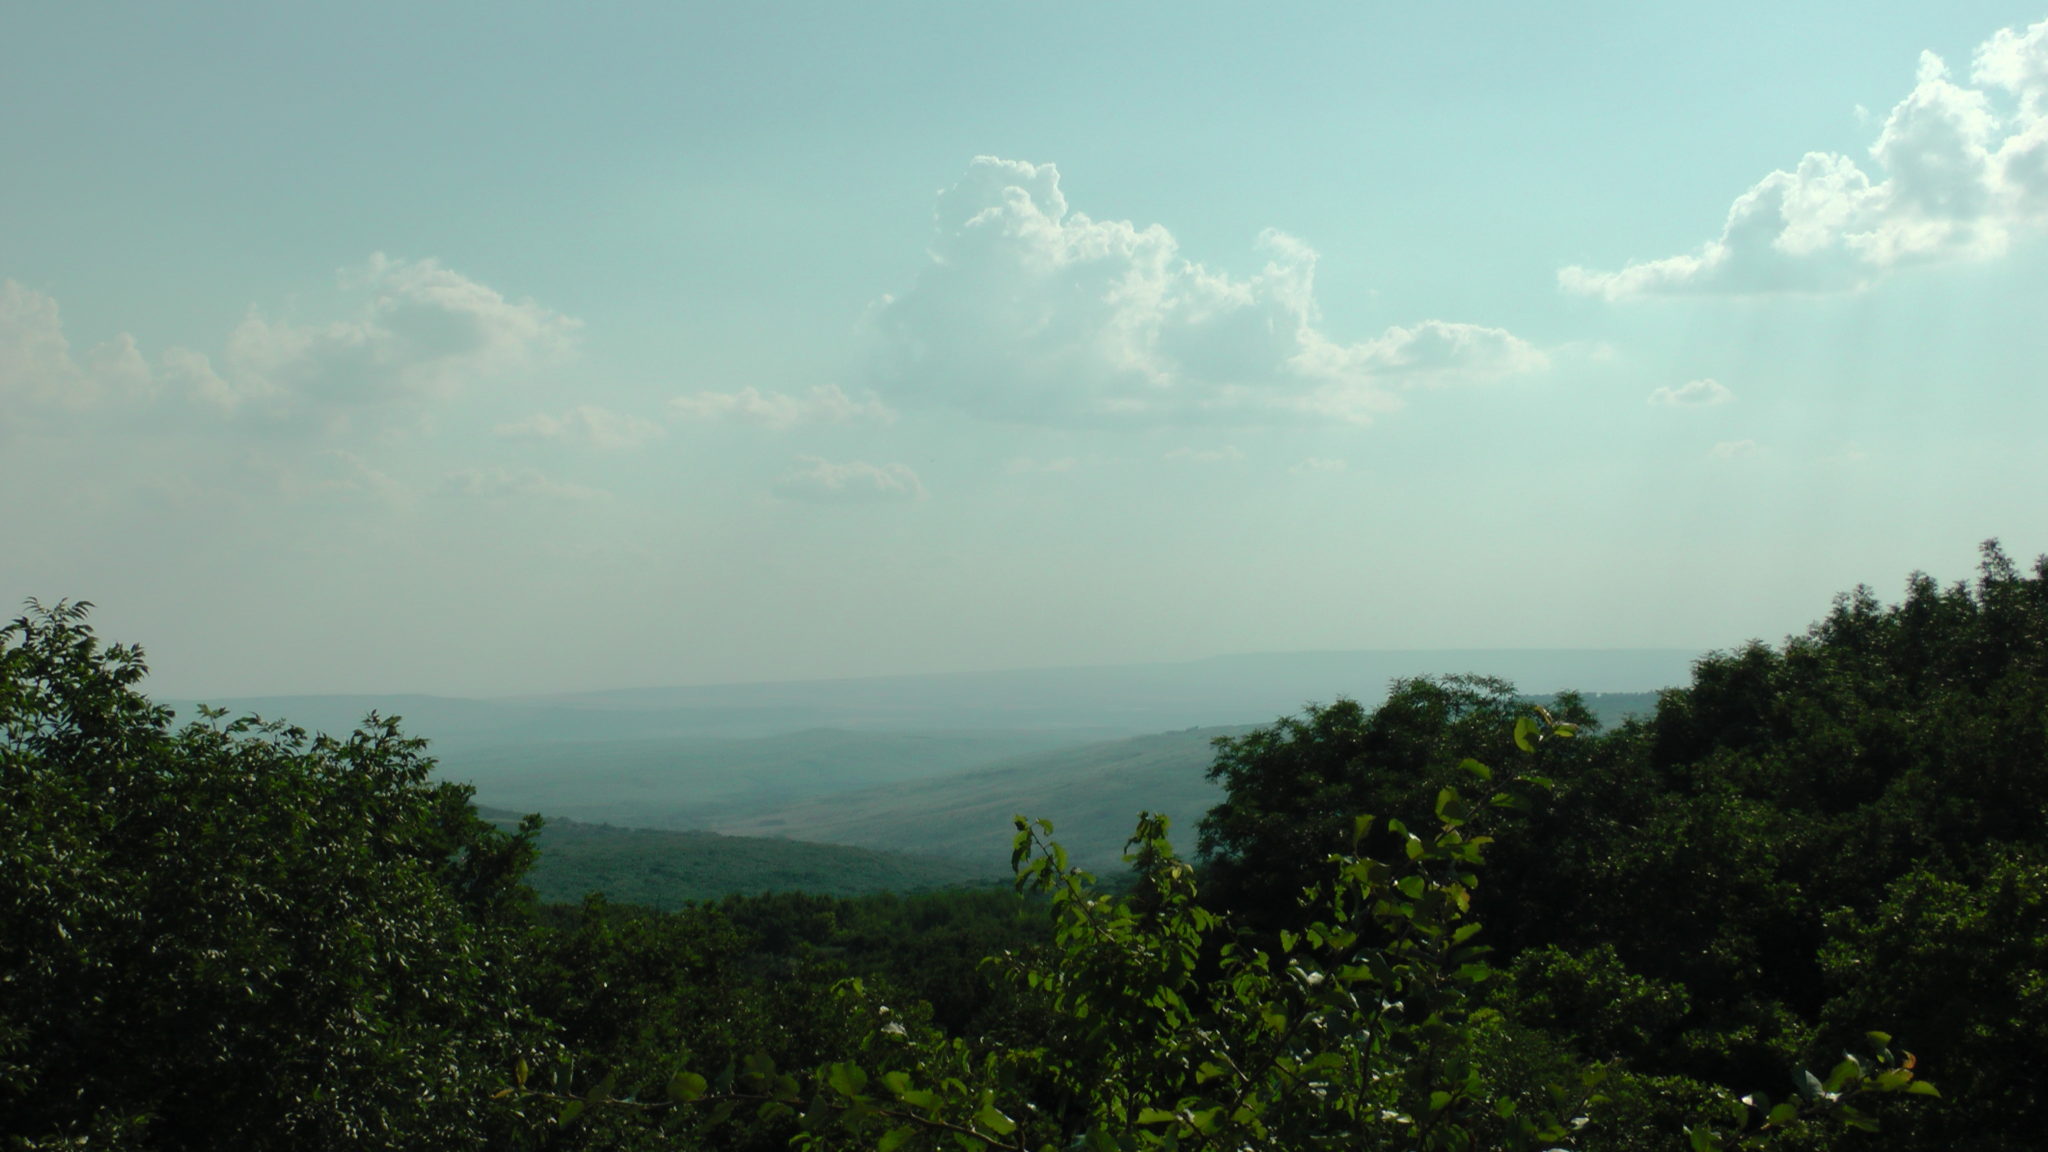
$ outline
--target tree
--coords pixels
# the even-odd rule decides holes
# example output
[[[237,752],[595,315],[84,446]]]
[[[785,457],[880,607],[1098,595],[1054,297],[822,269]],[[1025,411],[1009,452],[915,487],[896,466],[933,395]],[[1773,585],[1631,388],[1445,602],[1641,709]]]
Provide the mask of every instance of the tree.
[[[83,604],[31,605],[28,613],[0,630],[0,1130],[28,1149],[83,1139],[95,1147],[291,1149],[483,1147],[507,1117],[486,1102],[486,1088],[519,1056],[546,1047],[545,1027],[522,1007],[515,954],[526,919],[519,877],[531,861],[535,821],[509,835],[476,818],[466,788],[432,781],[421,743],[377,716],[343,739],[214,712],[182,728],[136,690],[147,669],[140,648],[98,644]]]
[[[1370,711],[1351,698],[1307,707],[1301,717],[1285,717],[1242,736],[1219,738],[1209,777],[1223,786],[1226,796],[1201,820],[1198,846],[1208,872],[1209,901],[1257,923],[1270,912],[1285,915],[1298,892],[1320,879],[1324,861],[1348,843],[1353,819],[1360,812],[1388,813],[1411,819],[1426,818],[1440,789],[1461,779],[1459,764],[1468,758],[1500,764],[1518,752],[1517,724],[1530,713],[1508,682],[1481,676],[1444,676],[1396,680],[1385,703]],[[1594,721],[1577,696],[1566,694],[1552,719],[1573,731]],[[1544,768],[1564,752],[1547,745],[1537,763]]]
[[[1197,902],[1196,871],[1173,852],[1162,817],[1142,817],[1125,858],[1136,871],[1132,893],[1107,896],[1067,860],[1047,825],[1018,818],[1014,857],[1019,887],[1046,893],[1056,909],[1052,955],[1008,954],[989,963],[1035,999],[1043,1015],[1033,1043],[989,1045],[901,1019],[852,980],[839,989],[847,1016],[868,1023],[866,1038],[814,1066],[789,1068],[762,1052],[720,1070],[679,1068],[663,1082],[605,1079],[584,1092],[525,1090],[521,1102],[558,1105],[563,1124],[582,1122],[594,1106],[644,1118],[703,1147],[735,1115],[788,1124],[795,1146],[989,1150],[1319,1148],[1443,1150],[1552,1148],[1592,1133],[1610,1071],[1553,1051],[1531,1060],[1522,1034],[1485,1000],[1496,975],[1469,910],[1489,838],[1470,831],[1471,807],[1456,788],[1439,789],[1428,825],[1355,816],[1347,847],[1326,860],[1325,880],[1302,895],[1293,927],[1267,936],[1238,930]],[[1826,1078],[1801,1072],[1802,1095],[1784,1102],[1707,1093],[1712,1115],[1687,1131],[1695,1152],[1765,1146],[1784,1134],[1871,1123],[1859,1106],[1865,1096],[1932,1092],[1882,1034],[1870,1034],[1871,1055],[1844,1059]],[[1548,723],[1518,725],[1519,737],[1563,734]],[[1462,772],[1487,782],[1492,771],[1470,759]],[[1374,842],[1396,845],[1388,856],[1366,851]]]

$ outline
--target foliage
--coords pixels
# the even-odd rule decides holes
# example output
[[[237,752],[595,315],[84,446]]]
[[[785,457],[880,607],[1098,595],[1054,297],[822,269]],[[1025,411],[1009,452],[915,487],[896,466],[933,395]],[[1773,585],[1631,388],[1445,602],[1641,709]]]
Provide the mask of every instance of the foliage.
[[[1513,978],[1494,994],[1503,1013],[1587,1059],[1625,1058],[1616,1075],[1672,1084],[1766,1083],[1791,1063],[1832,1063],[1873,1024],[1912,1038],[1921,1065],[1958,1090],[1939,1107],[1907,1110],[1887,1134],[1893,1147],[1944,1149],[1964,1130],[1978,1148],[2035,1148],[2048,1111],[2029,1071],[2039,989],[2048,983],[2048,948],[2020,878],[2048,848],[2048,561],[2023,574],[1990,543],[1976,582],[1945,587],[1917,574],[1894,606],[1861,589],[1840,598],[1825,619],[1777,648],[1755,643],[1701,659],[1689,686],[1664,693],[1653,716],[1538,752],[1538,769],[1558,786],[1548,801],[1525,812],[1493,812],[1487,830],[1501,837],[1489,886],[1474,903]],[[1398,683],[1385,708],[1317,708],[1225,747],[1216,767],[1231,793],[1205,824],[1203,845],[1219,877],[1211,906],[1256,918],[1277,906],[1259,879],[1301,874],[1340,842],[1344,805],[1415,818],[1445,774],[1474,714],[1496,723],[1504,689],[1471,694],[1469,682]]]
[[[484,1102],[484,1087],[540,1030],[522,1003],[512,951],[523,915],[517,877],[530,859],[530,829],[508,835],[475,818],[465,789],[430,782],[420,743],[375,719],[347,740],[309,739],[299,730],[218,714],[174,732],[167,713],[134,690],[146,669],[138,648],[100,645],[85,622],[86,603],[32,609],[0,632],[0,1130],[21,1147],[53,1146],[68,1139],[151,1148],[454,1148],[485,1145],[500,1116]]]
[[[1039,1023],[1032,1044],[984,1044],[896,1017],[858,980],[839,987],[849,1017],[870,1022],[867,1037],[835,1058],[796,1071],[764,1051],[709,1076],[687,1066],[632,1087],[611,1115],[638,1114],[700,1142],[737,1116],[793,1126],[798,1146],[869,1145],[890,1151],[949,1142],[967,1149],[1303,1148],[1524,1149],[1559,1146],[1593,1123],[1610,1069],[1591,1064],[1530,1078],[1512,1026],[1485,999],[1496,976],[1469,912],[1488,838],[1470,831],[1472,808],[1456,788],[1443,787],[1422,833],[1399,821],[1355,817],[1348,849],[1328,859],[1330,878],[1302,895],[1298,928],[1280,930],[1272,948],[1199,905],[1194,869],[1174,854],[1162,818],[1142,817],[1126,856],[1137,876],[1129,895],[1107,896],[1067,860],[1048,823],[1019,820],[1014,855],[1019,887],[1044,892],[1054,903],[1054,949],[1048,954],[1009,954],[992,962],[1029,998]],[[1714,1116],[1689,1128],[1694,1149],[1752,1148],[1821,1123],[1867,1126],[1863,1096],[1931,1091],[1877,1033],[1874,1056],[1846,1059],[1825,1079],[1801,1073],[1804,1095],[1783,1103],[1719,1096]],[[580,1122],[626,1082],[610,1078],[580,1096],[523,1086],[522,1100],[560,1106],[564,1125]],[[1570,727],[1546,721],[1513,729],[1517,744],[1571,734]],[[1488,798],[1491,807],[1518,808],[1526,798],[1506,788]],[[1485,782],[1492,771],[1469,759],[1460,767]],[[1365,850],[1375,842],[1395,845],[1384,857]]]
[[[551,818],[535,839],[540,858],[526,879],[543,902],[576,903],[592,892],[602,892],[611,902],[674,910],[694,901],[714,900],[733,893],[800,892],[831,896],[854,896],[877,892],[902,892],[986,880],[983,870],[955,859],[770,838],[726,836],[708,832],[628,828]],[[483,814],[501,827],[516,828],[520,818],[511,813],[483,808]]]
[[[1498,764],[1528,735],[1516,726],[1530,714],[1509,683],[1486,677],[1454,676],[1396,681],[1383,705],[1369,712],[1354,700],[1342,699],[1235,738],[1219,738],[1209,777],[1223,784],[1227,794],[1201,821],[1199,842],[1215,901],[1253,919],[1289,908],[1295,893],[1318,880],[1326,856],[1344,847],[1358,812],[1392,812],[1425,819],[1437,791],[1459,779],[1459,765],[1469,757]],[[1577,696],[1567,693],[1560,697],[1554,719],[1572,732],[1593,722]],[[1557,750],[1547,741],[1537,763],[1546,767]]]
[[[528,888],[538,822],[498,829],[477,818],[465,789],[435,783],[421,745],[377,717],[343,740],[216,713],[180,730],[139,692],[141,652],[97,644],[79,606],[38,607],[0,632],[0,1134],[15,1147],[784,1147],[1315,1147],[1836,1148],[1882,1120],[1888,1148],[2035,1148],[2048,1119],[2035,1061],[2048,1030],[2048,561],[2025,575],[1990,545],[1977,582],[1945,588],[1916,575],[1896,606],[1858,589],[1803,636],[1711,654],[1649,714],[1600,733],[1585,699],[1566,693],[1536,714],[1505,683],[1470,677],[1401,681],[1377,710],[1342,701],[1218,743],[1213,776],[1226,798],[1203,824],[1199,875],[1148,817],[1129,846],[1130,889],[1105,892],[1038,825],[1021,828],[1015,865],[1031,899],[973,890],[855,900],[787,893],[660,912],[603,902],[535,909]],[[1784,1069],[1799,1067],[1782,1099],[1716,1087],[1784,1084]]]

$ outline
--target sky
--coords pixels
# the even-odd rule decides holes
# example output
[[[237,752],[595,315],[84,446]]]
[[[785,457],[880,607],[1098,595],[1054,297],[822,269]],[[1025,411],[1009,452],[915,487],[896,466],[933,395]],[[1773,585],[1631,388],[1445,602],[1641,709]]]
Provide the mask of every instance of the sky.
[[[1911,571],[1967,579],[1986,537],[2025,561],[2048,546],[2048,10],[2000,3],[1349,4],[665,3],[0,4],[0,601],[91,599],[101,635],[147,648],[158,695],[410,691],[468,695],[1192,659],[1223,653],[1349,649],[1729,646],[1798,632],[1858,583],[1895,599]]]

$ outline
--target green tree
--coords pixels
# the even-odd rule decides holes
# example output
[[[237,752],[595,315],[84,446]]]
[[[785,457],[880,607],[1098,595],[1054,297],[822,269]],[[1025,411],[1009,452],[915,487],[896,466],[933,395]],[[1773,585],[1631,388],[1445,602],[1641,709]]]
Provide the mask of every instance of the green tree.
[[[1482,676],[1444,676],[1396,680],[1385,702],[1371,711],[1352,699],[1307,707],[1301,717],[1285,717],[1242,736],[1219,738],[1210,777],[1223,786],[1226,796],[1200,821],[1198,845],[1212,906],[1231,909],[1250,924],[1288,914],[1297,893],[1320,879],[1327,856],[1346,847],[1357,812],[1376,812],[1426,820],[1439,790],[1462,779],[1458,766],[1469,757],[1491,763],[1511,762],[1530,735],[1524,723],[1531,712],[1508,682]],[[1567,693],[1551,718],[1569,732],[1594,725],[1579,696]],[[1546,740],[1531,770],[1548,772],[1571,751]],[[1520,807],[1519,793],[1510,791],[1503,804]]]
[[[1068,861],[1046,825],[1019,820],[1015,852],[1019,886],[1045,892],[1055,907],[1051,954],[1008,954],[990,962],[1039,1003],[1042,1024],[1030,1044],[988,1044],[899,1018],[857,981],[840,986],[844,1012],[870,1029],[859,1042],[813,1066],[792,1066],[760,1052],[722,1070],[681,1068],[665,1080],[629,1084],[610,1076],[582,1093],[528,1089],[523,1102],[558,1106],[563,1124],[584,1123],[594,1103],[688,1136],[689,1146],[707,1146],[718,1126],[739,1115],[788,1125],[797,1146],[978,1149],[1375,1148],[1414,1150],[1531,1149],[1577,1144],[1607,1104],[1607,1070],[1552,1051],[1532,1060],[1523,1034],[1486,1002],[1486,989],[1497,977],[1469,912],[1488,838],[1470,831],[1471,807],[1455,788],[1440,788],[1426,826],[1355,817],[1347,848],[1326,860],[1326,880],[1303,895],[1294,927],[1267,936],[1238,930],[1197,902],[1196,871],[1174,853],[1162,818],[1142,817],[1126,858],[1137,874],[1131,893],[1106,895]],[[1865,1096],[1929,1091],[1883,1035],[1870,1035],[1871,1056],[1843,1060],[1826,1078],[1800,1073],[1803,1093],[1785,1102],[1700,1092],[1712,1114],[1687,1130],[1694,1150],[1761,1147],[1782,1136],[1871,1123],[1860,1107]],[[1470,760],[1463,771],[1487,781],[1491,771]],[[1365,850],[1376,842],[1396,846],[1384,857]]]
[[[147,669],[139,648],[99,644],[80,604],[32,605],[29,613],[0,630],[0,1130],[19,1148],[94,1146],[176,1149],[462,1148],[486,1146],[508,1116],[487,1103],[487,1088],[520,1056],[546,1044],[544,1027],[523,1007],[516,956],[527,919],[519,877],[531,859],[531,827],[508,835],[475,818],[466,788],[431,781],[422,745],[379,718],[340,740],[214,712],[183,728],[136,689]]]

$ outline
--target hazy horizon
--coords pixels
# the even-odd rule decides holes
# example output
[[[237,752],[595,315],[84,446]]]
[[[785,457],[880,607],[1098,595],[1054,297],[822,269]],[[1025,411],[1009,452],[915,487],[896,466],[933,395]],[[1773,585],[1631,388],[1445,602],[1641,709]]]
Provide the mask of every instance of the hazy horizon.
[[[628,3],[596,9],[15,5],[0,53],[0,161],[0,616],[32,597],[95,600],[99,633],[149,650],[152,692],[177,697],[409,692],[484,699],[625,688],[1177,663],[1234,654],[1345,651],[1721,649],[1798,633],[1859,583],[1895,600],[1912,571],[1966,580],[1987,536],[2024,562],[2048,548],[2048,388],[2048,9],[2011,4],[1462,6],[1394,12],[1334,4],[1036,6],[893,1],[855,7]]]

